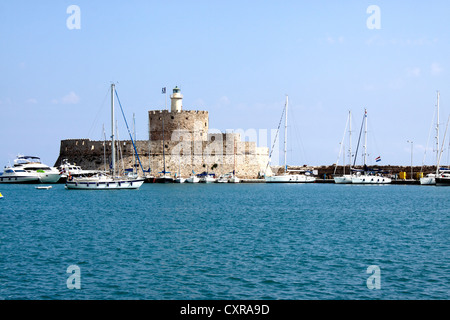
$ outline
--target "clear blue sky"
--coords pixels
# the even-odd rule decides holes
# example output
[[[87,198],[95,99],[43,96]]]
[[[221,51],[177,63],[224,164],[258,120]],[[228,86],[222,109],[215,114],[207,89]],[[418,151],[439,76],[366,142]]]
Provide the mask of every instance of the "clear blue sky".
[[[165,100],[160,88],[179,86],[184,94],[184,109],[209,110],[211,129],[269,130],[277,128],[287,93],[290,99],[289,164],[329,165],[336,161],[348,111],[352,109],[355,146],[364,107],[369,111],[369,164],[373,164],[376,157],[381,156],[383,164],[410,165],[411,150],[407,140],[414,140],[414,165],[421,165],[436,103],[436,90],[441,92],[441,119],[442,134],[450,110],[449,61],[450,44],[449,1],[233,1],[18,1],[0,2],[0,109],[1,113],[0,140],[0,166],[4,166],[19,153],[40,156],[45,163],[53,165],[59,153],[60,140],[76,138],[101,139],[103,123],[109,133],[109,98],[107,94],[111,81],[118,82],[117,89],[130,124],[134,112],[138,139],[147,139],[147,110],[164,108]],[[66,24],[68,6],[73,4],[80,7],[81,29],[69,30]],[[366,22],[371,15],[365,12],[370,5],[378,5],[381,11],[381,29],[368,29]],[[431,134],[427,163],[434,164],[433,148],[434,140]],[[126,129],[122,126],[119,133],[122,138],[126,138]],[[258,138],[262,142],[268,140],[268,136]],[[446,148],[443,159],[448,159]]]

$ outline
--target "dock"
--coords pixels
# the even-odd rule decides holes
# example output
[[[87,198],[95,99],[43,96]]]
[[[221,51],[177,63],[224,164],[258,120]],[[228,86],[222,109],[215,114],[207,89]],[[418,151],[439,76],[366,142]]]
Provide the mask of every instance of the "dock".
[[[265,183],[265,179],[241,179],[240,182],[243,183]]]

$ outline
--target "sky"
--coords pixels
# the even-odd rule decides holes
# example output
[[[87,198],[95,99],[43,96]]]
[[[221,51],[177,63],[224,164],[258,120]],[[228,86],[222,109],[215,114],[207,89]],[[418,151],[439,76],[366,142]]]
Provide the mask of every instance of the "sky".
[[[330,165],[337,162],[349,109],[352,113],[353,146],[355,150],[365,107],[368,114],[368,164],[375,164],[375,158],[380,156],[382,165],[411,165],[411,154],[415,165],[434,164],[436,91],[440,91],[440,124],[442,141],[450,109],[450,67],[448,55],[450,50],[449,2],[444,0],[418,1],[333,1],[271,1],[267,0],[191,1],[18,1],[0,2],[0,166],[8,165],[19,154],[39,156],[49,166],[58,159],[60,140],[85,138],[103,140],[103,124],[110,136],[109,87],[114,82],[129,124],[135,114],[137,140],[148,139],[147,110],[164,110],[166,98],[160,88],[167,87],[168,94],[176,85],[182,90],[184,110],[208,110],[210,131],[240,130],[249,136],[242,139],[256,141],[261,146],[270,147],[284,108],[285,96],[289,95],[288,130],[288,165]],[[127,132],[122,120],[119,129],[119,138],[126,139]],[[442,162],[449,162],[448,136]],[[272,164],[283,163],[283,155],[281,150]],[[281,131],[278,145],[282,149],[284,136]],[[359,153],[357,163],[362,163]]]

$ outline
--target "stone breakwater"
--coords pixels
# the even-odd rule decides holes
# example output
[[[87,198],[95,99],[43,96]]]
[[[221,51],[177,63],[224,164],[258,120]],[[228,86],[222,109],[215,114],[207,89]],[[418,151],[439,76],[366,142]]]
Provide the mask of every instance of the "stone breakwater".
[[[400,173],[404,171],[406,179],[411,179],[411,166],[385,165],[387,166],[369,166],[369,168],[382,171],[385,174],[390,175],[394,178],[400,179]],[[323,179],[332,179],[335,171],[335,166],[333,165],[328,166],[324,165],[322,166],[317,166],[289,167],[289,169],[296,170],[304,169],[311,170],[316,170],[318,178]],[[436,173],[436,166],[413,166],[413,179],[418,179],[418,174],[423,173],[424,176],[429,173]],[[280,173],[285,169],[282,167],[272,167],[272,171]],[[342,175],[344,172],[342,166],[337,168],[336,173],[338,175]],[[344,173],[349,174],[349,170],[347,166]],[[363,166],[356,166],[355,169],[363,169]]]

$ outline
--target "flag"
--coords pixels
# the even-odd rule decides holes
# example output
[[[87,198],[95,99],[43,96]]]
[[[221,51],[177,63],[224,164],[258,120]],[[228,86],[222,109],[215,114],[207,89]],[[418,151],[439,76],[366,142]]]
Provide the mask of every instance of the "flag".
[[[162,94],[165,94],[166,92],[166,87],[163,87],[162,90]]]
[[[380,162],[381,161],[381,157],[380,156],[375,159],[377,161],[375,162]]]

